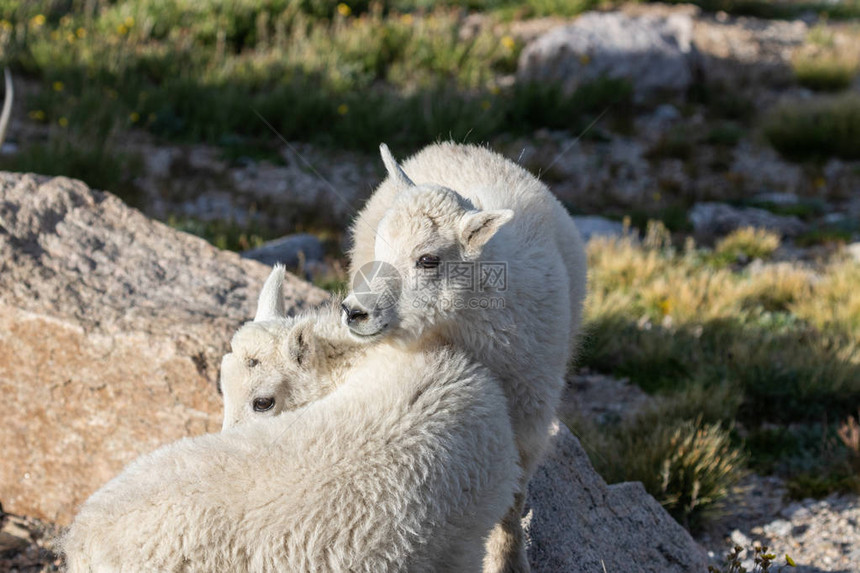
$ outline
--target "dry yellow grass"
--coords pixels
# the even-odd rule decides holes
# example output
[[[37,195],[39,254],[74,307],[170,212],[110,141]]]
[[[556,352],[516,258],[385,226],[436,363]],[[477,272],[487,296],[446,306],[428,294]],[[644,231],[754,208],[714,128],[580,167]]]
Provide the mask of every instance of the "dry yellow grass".
[[[812,442],[824,445],[829,427],[858,409],[860,391],[860,264],[840,254],[816,264],[767,263],[737,265],[738,256],[768,258],[779,244],[771,234],[744,229],[722,241],[714,251],[696,248],[690,240],[684,248],[674,247],[663,227],[652,224],[643,242],[630,237],[593,240],[588,247],[590,282],[585,334],[579,365],[618,376],[625,376],[659,398],[657,407],[619,425],[599,426],[586,420],[567,420],[580,436],[596,467],[609,480],[641,480],[657,498],[665,502],[680,520],[694,522],[708,513],[736,479],[743,466],[738,448],[750,450],[753,467],[791,467],[797,477],[797,495],[822,494],[850,483],[825,449],[811,451],[795,437],[798,431],[820,436]],[[700,444],[696,460],[675,460],[684,478],[670,487],[657,474],[676,444],[686,440]],[[728,440],[728,428],[740,428],[751,441],[746,447],[737,435]],[[810,493],[803,483],[814,483],[819,489]]]

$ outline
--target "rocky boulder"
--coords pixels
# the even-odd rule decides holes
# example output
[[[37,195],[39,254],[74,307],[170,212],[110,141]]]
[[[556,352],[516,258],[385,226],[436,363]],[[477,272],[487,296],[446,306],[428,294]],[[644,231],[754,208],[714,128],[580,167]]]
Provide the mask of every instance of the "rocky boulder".
[[[684,529],[647,493],[639,481],[608,486],[595,471],[579,442],[564,425],[557,424],[553,430],[553,443],[549,454],[530,482],[526,515],[523,519],[530,561],[534,572],[590,573],[604,571],[623,571],[629,573],[700,573],[707,569],[707,555]]]
[[[582,15],[571,24],[553,29],[526,46],[519,59],[518,81],[560,82],[566,91],[572,91],[581,85],[605,77],[631,80],[637,100],[646,100],[666,92],[684,93],[690,85],[693,79],[690,58],[693,34],[693,18],[689,13],[677,12],[665,16],[649,15],[632,16],[621,12],[592,12]]]
[[[574,221],[578,229],[583,240],[587,242],[596,237],[604,237],[609,238],[622,237],[627,231],[623,223],[598,216],[573,216]]]
[[[807,227],[798,217],[777,215],[763,209],[751,207],[735,207],[722,203],[707,202],[696,204],[690,211],[688,216],[697,236],[705,239],[725,235],[737,229],[745,227],[752,227],[770,230],[784,236],[795,236],[804,232]]]
[[[260,246],[240,253],[242,257],[255,260],[270,266],[277,264],[282,264],[289,268],[294,269],[305,263],[323,261],[324,249],[322,242],[314,235],[303,233],[286,236],[267,242]]]
[[[253,316],[257,294],[270,269],[264,265],[215,248],[201,239],[171,229],[140,214],[111,194],[91,190],[71,179],[0,173],[0,396],[0,453],[0,500],[8,512],[67,523],[78,505],[134,458],[178,438],[219,430],[221,402],[216,390],[220,360],[236,327]],[[285,286],[288,309],[323,301],[325,293],[291,276]]]

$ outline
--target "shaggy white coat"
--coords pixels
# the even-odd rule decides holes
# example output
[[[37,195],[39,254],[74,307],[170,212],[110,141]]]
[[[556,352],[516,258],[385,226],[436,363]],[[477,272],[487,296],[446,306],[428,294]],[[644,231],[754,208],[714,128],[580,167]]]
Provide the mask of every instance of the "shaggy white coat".
[[[541,459],[547,443],[547,432],[559,402],[565,375],[580,328],[586,287],[586,258],[583,243],[570,215],[544,184],[521,167],[486,148],[442,142],[426,148],[399,166],[383,145],[382,156],[390,175],[377,189],[352,225],[353,240],[351,274],[354,286],[358,271],[373,261],[383,261],[394,266],[403,278],[397,305],[374,314],[352,328],[358,336],[375,332],[393,339],[439,338],[469,353],[499,376],[505,391],[524,474],[521,492]],[[442,282],[434,286],[428,302],[426,285],[418,292],[412,287],[420,255],[429,252],[440,256],[442,261],[505,262],[507,271],[505,290],[485,290],[478,295],[504,301],[491,308],[471,308],[463,293],[449,290]],[[528,571],[519,523],[524,499],[522,493],[489,542],[485,571]],[[345,304],[361,307],[361,297],[352,293]]]
[[[216,434],[181,440],[136,460],[84,503],[62,543],[71,573],[90,571],[306,571],[310,572],[473,571],[480,568],[486,536],[512,502],[519,475],[513,438],[501,388],[489,371],[457,351],[440,347],[408,348],[381,343],[349,355],[355,360],[331,393],[297,409],[241,424]],[[255,326],[266,336],[278,330],[279,353],[255,355],[256,366],[232,352],[240,367],[252,369],[271,357],[293,362],[293,371],[316,368],[344,342],[321,335],[337,329],[314,329],[315,320],[337,320],[328,312],[292,319],[269,316]],[[231,387],[230,373],[221,383],[225,390]]]

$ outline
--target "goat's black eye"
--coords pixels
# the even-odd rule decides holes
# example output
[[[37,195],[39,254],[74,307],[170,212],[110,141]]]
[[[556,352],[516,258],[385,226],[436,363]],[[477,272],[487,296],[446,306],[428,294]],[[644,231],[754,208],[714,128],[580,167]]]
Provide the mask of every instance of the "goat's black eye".
[[[258,360],[254,358],[247,358],[245,362],[245,363],[248,368],[252,368],[257,366],[259,364],[259,360]]]
[[[428,254],[424,254],[419,257],[416,262],[416,267],[420,268],[429,269],[433,269],[437,268],[440,264],[440,258],[437,256]]]
[[[257,398],[253,400],[253,407],[254,411],[259,412],[264,412],[269,410],[273,407],[275,403],[275,399],[272,397],[268,397],[264,398]]]

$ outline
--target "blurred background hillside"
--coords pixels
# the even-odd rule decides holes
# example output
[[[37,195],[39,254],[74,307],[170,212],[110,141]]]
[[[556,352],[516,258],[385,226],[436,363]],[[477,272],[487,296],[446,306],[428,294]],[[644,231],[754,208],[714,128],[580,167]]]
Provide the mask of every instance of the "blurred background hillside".
[[[840,495],[860,488],[860,342],[860,0],[705,0],[689,3],[613,3],[596,0],[511,0],[340,2],[318,0],[0,0],[0,53],[13,74],[16,96],[10,128],[0,154],[0,169],[73,177],[117,195],[146,214],[230,250],[250,251],[284,236],[276,255],[325,289],[345,289],[346,227],[384,173],[376,149],[384,141],[400,159],[439,139],[486,144],[541,176],[575,217],[589,240],[591,291],[582,354],[571,368],[569,401],[563,415],[607,481],[638,480],[685,525],[719,548],[725,528],[819,555],[834,553],[835,566],[860,567],[860,557],[842,549],[812,549],[825,542],[763,529],[792,499],[831,498],[827,511],[859,511]],[[756,513],[750,490],[774,502]]]

